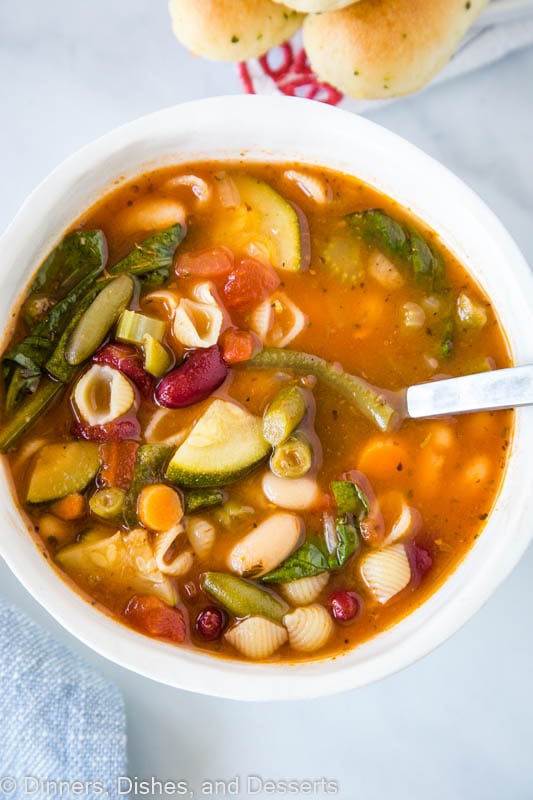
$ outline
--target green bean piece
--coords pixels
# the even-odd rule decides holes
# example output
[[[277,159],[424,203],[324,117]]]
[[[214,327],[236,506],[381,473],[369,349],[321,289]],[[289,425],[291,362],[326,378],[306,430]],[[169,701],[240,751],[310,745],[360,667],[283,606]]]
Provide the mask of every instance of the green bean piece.
[[[61,299],[76,286],[88,272],[96,269],[103,270],[107,257],[107,245],[104,233],[100,230],[78,230],[67,235],[45,260],[40,267],[30,289],[30,297],[38,293],[52,295],[57,299]]]
[[[160,444],[147,444],[139,446],[136,455],[133,477],[124,500],[123,513],[124,521],[129,528],[134,528],[138,525],[137,508],[138,497],[145,486],[162,482],[166,464],[174,448],[170,445]]]
[[[310,442],[306,436],[300,432],[296,432],[289,437],[286,441],[276,447],[271,455],[270,466],[273,473],[279,477],[284,478],[296,479],[305,476],[311,468],[313,460],[313,454]]]
[[[285,441],[293,432],[301,422],[307,410],[307,402],[305,392],[300,386],[290,385],[282,388],[276,396],[265,412],[263,420],[263,436],[271,445],[276,446]]]
[[[217,509],[214,514],[218,523],[226,528],[230,528],[235,522],[235,521],[248,516],[254,513],[254,508],[247,506],[236,500],[227,500],[221,508]]]
[[[43,367],[52,354],[58,341],[83,299],[94,286],[101,269],[100,267],[89,272],[84,279],[78,283],[66,297],[54,306],[46,317],[31,332],[27,337],[10,349],[3,359],[4,375],[7,383],[8,395],[6,399],[6,413],[11,415],[25,392],[35,392],[43,372]],[[16,391],[10,389],[12,381],[15,381]]]
[[[402,405],[400,395],[374,387],[363,379],[346,373],[339,364],[330,363],[314,355],[286,349],[265,348],[245,365],[249,367],[265,369],[289,369],[314,375],[325,384],[336,390],[351,402],[362,414],[382,431],[390,431],[397,428],[402,418]]]
[[[13,414],[0,428],[0,452],[6,452],[16,444],[20,438],[37,420],[63,388],[63,384],[51,380],[44,377],[35,393],[26,398]]]
[[[223,505],[226,495],[221,489],[198,489],[187,491],[184,495],[184,513],[189,514],[206,509]]]
[[[79,365],[95,352],[130,301],[134,290],[134,282],[130,275],[122,275],[108,283],[105,287],[96,297],[80,319],[69,339],[65,353],[65,359],[71,365]]]
[[[219,603],[226,608],[228,612],[237,617],[258,616],[266,617],[280,623],[290,607],[281,598],[249,581],[227,573],[213,572],[207,572],[203,574],[201,582],[203,590]]]
[[[147,238],[135,247],[126,257],[110,268],[109,272],[114,275],[125,272],[135,275],[150,283],[164,283],[169,280],[172,265],[177,247],[181,244],[186,234],[186,228],[178,223],[168,228],[162,230]]]
[[[125,491],[117,487],[110,486],[99,490],[89,499],[89,506],[92,513],[104,520],[113,520],[117,519],[121,516],[123,509],[125,497]]]

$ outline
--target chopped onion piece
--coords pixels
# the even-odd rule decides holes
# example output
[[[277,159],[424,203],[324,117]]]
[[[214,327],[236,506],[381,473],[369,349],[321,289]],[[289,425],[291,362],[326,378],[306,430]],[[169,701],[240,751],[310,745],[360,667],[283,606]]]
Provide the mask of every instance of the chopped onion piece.
[[[187,186],[191,187],[193,193],[200,202],[204,203],[210,200],[212,192],[210,185],[201,177],[192,174],[188,174],[170,179],[166,184],[166,188],[171,188],[177,186]]]
[[[325,204],[329,202],[333,199],[333,193],[329,184],[323,179],[317,176],[295,170],[285,170],[284,177],[288,180],[296,184],[305,195],[313,200],[318,204]]]
[[[240,194],[234,180],[228,176],[226,172],[223,171],[215,174],[215,185],[217,194],[221,205],[225,208],[235,208],[241,204]]]

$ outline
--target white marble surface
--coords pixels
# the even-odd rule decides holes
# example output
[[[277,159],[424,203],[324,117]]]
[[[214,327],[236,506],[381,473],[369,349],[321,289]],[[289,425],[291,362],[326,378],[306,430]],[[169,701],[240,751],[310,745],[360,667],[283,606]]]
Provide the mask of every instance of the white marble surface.
[[[0,563],[0,591],[120,685],[127,703],[130,775],[185,778],[198,787],[201,780],[256,774],[277,779],[326,777],[339,782],[342,799],[449,800],[524,800],[533,796],[532,721],[533,636],[530,613],[533,607],[533,554],[531,549],[513,575],[476,617],[439,650],[406,671],[363,690],[324,700],[287,704],[247,705],[196,696],[162,687],[103,661],[66,634],[22,588]],[[172,39],[163,0],[94,0],[88,3],[1,0],[0,7],[0,229],[6,225],[29,190],[66,155],[113,126],[160,107],[196,97],[240,91],[233,68],[190,59]],[[533,48],[489,68],[371,114],[375,120],[405,136],[450,167],[487,201],[503,220],[533,264]]]

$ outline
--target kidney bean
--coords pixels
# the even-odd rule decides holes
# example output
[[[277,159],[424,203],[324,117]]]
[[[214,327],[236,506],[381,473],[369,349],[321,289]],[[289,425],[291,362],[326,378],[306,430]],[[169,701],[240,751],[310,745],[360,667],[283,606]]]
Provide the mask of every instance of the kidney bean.
[[[106,424],[90,426],[77,421],[73,424],[73,434],[79,438],[96,442],[117,441],[129,439],[136,440],[140,440],[140,424],[136,417],[132,416],[114,420]]]
[[[332,592],[328,598],[328,602],[332,615],[337,622],[349,622],[358,614],[360,607],[360,600],[357,594],[352,591],[339,589]]]
[[[134,382],[143,397],[147,397],[151,394],[154,383],[153,378],[144,370],[142,354],[135,348],[125,344],[109,343],[96,352],[92,359],[94,363],[101,364],[106,364],[119,370]]]
[[[419,580],[423,578],[428,573],[432,566],[433,560],[428,550],[418,544],[415,541],[411,546],[410,558],[412,566]]]
[[[189,406],[207,398],[217,388],[222,384],[228,373],[228,368],[224,362],[218,344],[209,348],[193,350],[185,359],[183,363],[165,376],[156,387],[156,398],[159,404],[168,408],[181,408]]]
[[[223,610],[215,606],[211,606],[204,609],[199,613],[196,619],[195,628],[198,635],[205,641],[214,641],[220,637],[227,623],[227,616]]]
[[[167,605],[160,599],[152,595],[135,595],[128,603],[123,613],[126,618],[132,625],[150,635],[167,639],[179,643],[183,642],[186,637],[186,623],[182,611]]]

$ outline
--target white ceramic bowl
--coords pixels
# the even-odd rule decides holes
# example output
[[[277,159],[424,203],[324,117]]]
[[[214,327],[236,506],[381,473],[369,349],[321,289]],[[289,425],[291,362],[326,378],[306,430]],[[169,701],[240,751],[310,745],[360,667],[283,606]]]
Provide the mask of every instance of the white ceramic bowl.
[[[365,119],[306,100],[264,97],[223,97],[186,104],[158,112],[115,130],[65,161],[31,194],[0,242],[0,331],[6,327],[11,311],[38,263],[75,219],[121,177],[130,178],[153,167],[208,158],[224,160],[299,162],[323,165],[357,176],[391,197],[426,221],[486,290],[507,333],[515,363],[533,362],[533,278],[522,256],[498,220],[475,195],[443,167],[395,135]],[[325,695],[364,685],[405,667],[444,641],[482,605],[519,560],[532,535],[533,501],[529,476],[533,438],[533,410],[517,411],[516,429],[504,485],[482,536],[453,575],[423,606],[395,626],[340,658],[293,665],[268,665],[222,660],[146,638],[102,615],[68,587],[49,566],[26,529],[4,478],[0,483],[0,507],[2,511],[1,554],[25,587],[66,629],[96,651],[115,662],[158,681],[189,690],[229,698],[253,700],[290,699]]]

